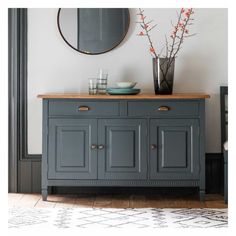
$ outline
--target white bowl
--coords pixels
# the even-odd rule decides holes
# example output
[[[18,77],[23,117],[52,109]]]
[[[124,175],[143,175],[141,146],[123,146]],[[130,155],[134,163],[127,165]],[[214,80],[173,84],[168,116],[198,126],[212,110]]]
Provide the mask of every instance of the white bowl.
[[[132,88],[138,83],[136,82],[118,82],[116,83],[119,88]]]

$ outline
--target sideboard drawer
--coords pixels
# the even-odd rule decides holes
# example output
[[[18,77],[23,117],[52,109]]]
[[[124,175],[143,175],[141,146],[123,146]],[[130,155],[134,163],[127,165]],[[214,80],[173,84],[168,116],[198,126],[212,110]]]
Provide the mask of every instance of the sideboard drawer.
[[[84,102],[80,100],[76,101],[71,101],[65,100],[67,101],[50,101],[49,104],[49,115],[53,116],[62,115],[66,115],[87,116],[118,116],[119,114],[119,102],[112,102],[100,101],[98,102],[94,101],[88,102],[90,101],[84,101]]]
[[[196,101],[174,101],[176,102],[170,101],[143,101],[137,102],[132,101],[128,102],[128,115],[131,116],[160,116],[158,117],[167,116],[198,116],[199,112],[199,103]]]

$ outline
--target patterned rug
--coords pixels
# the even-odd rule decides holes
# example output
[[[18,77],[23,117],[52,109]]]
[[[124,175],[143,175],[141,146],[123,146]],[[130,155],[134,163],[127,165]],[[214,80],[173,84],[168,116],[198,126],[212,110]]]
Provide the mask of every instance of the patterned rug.
[[[117,208],[41,208],[28,208],[14,207],[9,209],[9,228],[22,228],[22,229],[42,227],[59,228],[90,228],[94,227],[105,228],[164,228],[168,227],[177,228],[224,228],[228,226],[228,209],[211,209],[207,208],[197,209],[187,209],[147,208],[127,208],[123,209]]]

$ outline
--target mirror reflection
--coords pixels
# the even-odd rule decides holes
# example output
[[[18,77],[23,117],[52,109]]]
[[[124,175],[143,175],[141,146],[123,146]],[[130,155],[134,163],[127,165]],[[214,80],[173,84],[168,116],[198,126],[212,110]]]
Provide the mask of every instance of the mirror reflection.
[[[80,52],[88,54],[99,54],[104,53],[111,50],[120,44],[124,38],[128,30],[130,18],[129,14],[129,10],[126,8],[61,8],[58,12],[58,27],[61,34],[66,43],[74,49]]]

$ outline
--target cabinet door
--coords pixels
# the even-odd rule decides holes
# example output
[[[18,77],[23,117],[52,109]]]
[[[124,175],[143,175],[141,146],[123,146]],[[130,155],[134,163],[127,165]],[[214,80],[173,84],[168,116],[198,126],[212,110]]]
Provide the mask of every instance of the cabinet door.
[[[199,138],[198,134],[199,130],[198,119],[154,119],[150,121],[150,179],[168,179],[172,180],[181,179],[194,179],[199,177]]]
[[[99,164],[98,175],[99,179],[117,179],[121,180],[134,179],[147,179],[147,129],[146,120],[138,119],[101,119],[98,123],[98,166]]]
[[[49,168],[48,173],[48,179],[97,179],[97,149],[91,149],[91,145],[97,143],[97,121],[92,119],[49,119],[48,159],[48,164]]]

